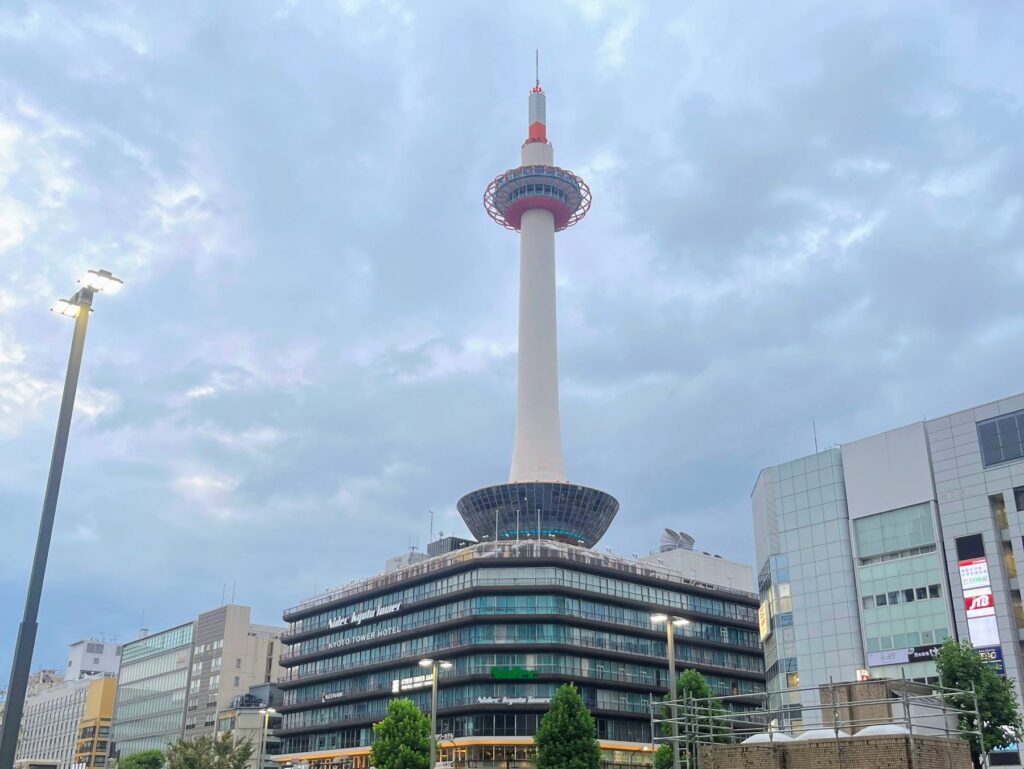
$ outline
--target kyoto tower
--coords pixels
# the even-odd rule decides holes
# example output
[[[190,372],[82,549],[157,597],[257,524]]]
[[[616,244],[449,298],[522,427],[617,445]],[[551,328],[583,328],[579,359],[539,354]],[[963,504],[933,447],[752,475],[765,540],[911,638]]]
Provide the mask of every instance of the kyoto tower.
[[[469,529],[478,540],[554,539],[591,548],[604,534],[619,508],[617,500],[605,492],[567,482],[561,443],[558,388],[555,265],[555,233],[575,224],[585,216],[592,202],[589,188],[579,176],[554,165],[553,150],[546,133],[546,96],[538,78],[529,96],[528,135],[521,149],[521,165],[496,176],[484,193],[484,207],[495,223],[520,233],[520,277],[516,425],[509,483],[479,489],[464,496],[457,506]]]

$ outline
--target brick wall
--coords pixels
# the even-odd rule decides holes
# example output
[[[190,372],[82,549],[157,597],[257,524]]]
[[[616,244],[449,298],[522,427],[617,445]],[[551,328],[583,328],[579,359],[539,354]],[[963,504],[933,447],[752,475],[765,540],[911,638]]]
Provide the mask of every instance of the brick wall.
[[[699,769],[972,769],[968,745],[964,740],[939,737],[914,736],[912,752],[910,737],[897,735],[814,740],[747,745],[702,745],[699,751]]]

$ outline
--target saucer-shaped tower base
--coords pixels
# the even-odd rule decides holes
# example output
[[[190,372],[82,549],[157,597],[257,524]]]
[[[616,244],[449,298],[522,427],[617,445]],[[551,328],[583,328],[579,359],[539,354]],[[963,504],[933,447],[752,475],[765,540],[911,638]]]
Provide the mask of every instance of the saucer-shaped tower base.
[[[619,503],[615,498],[603,491],[566,482],[512,482],[483,488],[466,494],[458,503],[458,510],[473,536],[480,541],[527,539],[552,539],[592,548],[604,534],[618,511]]]

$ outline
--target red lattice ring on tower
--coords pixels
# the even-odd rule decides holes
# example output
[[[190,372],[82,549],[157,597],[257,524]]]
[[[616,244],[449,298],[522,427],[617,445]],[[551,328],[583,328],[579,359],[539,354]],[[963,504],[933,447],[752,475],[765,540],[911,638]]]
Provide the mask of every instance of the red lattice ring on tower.
[[[560,231],[575,224],[588,213],[593,198],[589,187],[582,179],[570,171],[558,167],[533,165],[515,168],[498,175],[486,188],[483,198],[485,209],[491,218],[506,229],[519,231],[522,213],[532,208],[543,208],[552,212],[555,220],[555,230]],[[542,187],[551,188],[551,193],[527,193],[518,196],[514,202],[501,198],[503,191],[513,185],[515,180],[549,182]]]

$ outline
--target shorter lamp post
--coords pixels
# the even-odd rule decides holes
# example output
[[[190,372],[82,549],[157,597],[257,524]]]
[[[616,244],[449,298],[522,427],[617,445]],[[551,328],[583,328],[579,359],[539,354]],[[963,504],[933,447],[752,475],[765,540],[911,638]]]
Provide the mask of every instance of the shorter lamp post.
[[[256,769],[263,769],[263,758],[265,750],[267,746],[267,737],[270,715],[277,712],[275,708],[271,707],[262,708],[258,711],[263,717],[263,722],[258,743],[257,762]]]
[[[671,721],[673,769],[680,769],[678,722],[676,701],[677,697],[676,684],[674,628],[689,624],[688,620],[681,617],[668,615],[664,613],[655,613],[650,615],[650,621],[654,624],[665,624],[666,628],[667,649],[669,684],[669,693]]]
[[[419,660],[420,667],[431,668],[431,711],[430,760],[429,769],[435,769],[436,764],[437,738],[437,709],[438,687],[438,669],[450,669],[454,665],[451,661],[428,659]]]

